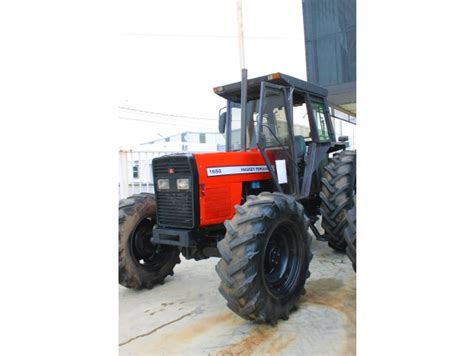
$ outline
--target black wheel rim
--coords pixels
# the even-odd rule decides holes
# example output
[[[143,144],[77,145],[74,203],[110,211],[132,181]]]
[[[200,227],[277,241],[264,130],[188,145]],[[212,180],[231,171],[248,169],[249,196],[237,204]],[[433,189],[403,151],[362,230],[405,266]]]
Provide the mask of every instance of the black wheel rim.
[[[298,281],[301,269],[303,255],[301,242],[298,238],[297,227],[291,224],[287,223],[276,227],[267,242],[264,250],[263,261],[264,283],[267,290],[270,294],[276,298],[280,298],[291,295]]]
[[[150,240],[152,236],[152,229],[154,224],[150,219],[145,219],[137,225],[130,239],[130,252],[136,264],[146,270],[155,271],[161,268],[167,259],[167,256],[170,252],[169,246],[159,245],[152,244]]]

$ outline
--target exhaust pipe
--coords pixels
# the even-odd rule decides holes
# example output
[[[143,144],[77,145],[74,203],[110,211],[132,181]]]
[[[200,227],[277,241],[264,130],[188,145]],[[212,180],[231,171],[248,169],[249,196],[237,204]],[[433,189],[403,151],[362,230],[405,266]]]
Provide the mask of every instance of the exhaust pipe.
[[[241,151],[246,151],[246,141],[247,137],[246,133],[247,133],[246,121],[247,113],[246,115],[247,103],[247,70],[246,68],[242,68],[241,91]]]
[[[246,125],[247,93],[247,70],[245,67],[244,41],[243,28],[242,0],[237,0],[237,14],[238,30],[239,52],[240,56],[241,78],[241,151],[246,151],[246,137],[247,129]]]

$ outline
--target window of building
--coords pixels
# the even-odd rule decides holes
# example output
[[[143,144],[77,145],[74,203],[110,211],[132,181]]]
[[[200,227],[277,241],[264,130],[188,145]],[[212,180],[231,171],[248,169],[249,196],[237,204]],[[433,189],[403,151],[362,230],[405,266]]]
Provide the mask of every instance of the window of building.
[[[138,179],[139,177],[139,161],[134,161],[132,168],[132,172],[133,176],[134,179]]]
[[[204,133],[200,133],[199,136],[200,143],[206,143],[206,134]]]

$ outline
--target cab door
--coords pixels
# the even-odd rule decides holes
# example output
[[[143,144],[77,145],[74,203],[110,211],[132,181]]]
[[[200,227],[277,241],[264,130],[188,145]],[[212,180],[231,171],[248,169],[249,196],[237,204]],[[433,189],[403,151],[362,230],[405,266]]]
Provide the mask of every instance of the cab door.
[[[257,146],[271,174],[277,191],[293,195],[299,195],[299,188],[294,143],[294,135],[293,131],[291,98],[292,94],[292,89],[266,82],[261,83],[260,99],[261,97],[257,118]]]

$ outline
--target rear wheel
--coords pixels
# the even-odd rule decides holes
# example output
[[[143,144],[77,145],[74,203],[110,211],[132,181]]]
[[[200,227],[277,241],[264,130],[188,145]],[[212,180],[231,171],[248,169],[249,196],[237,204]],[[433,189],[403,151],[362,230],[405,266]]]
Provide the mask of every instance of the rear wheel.
[[[155,245],[150,242],[153,227],[156,221],[156,206],[154,195],[149,193],[140,193],[129,197],[120,201],[119,206],[119,282],[122,286],[135,289],[150,288],[158,284],[163,284],[165,277],[173,274],[173,269],[176,264],[180,262],[179,255],[179,248],[165,245]]]
[[[356,272],[356,216],[354,210],[354,214],[349,214],[347,217],[348,224],[344,230],[344,238],[347,245],[346,249],[346,253],[350,260],[351,260],[354,271]]]
[[[344,239],[344,230],[347,226],[348,222],[346,213],[352,214],[355,207],[356,179],[356,152],[346,150],[334,155],[324,169],[324,173],[321,181],[322,185],[320,194],[321,200],[322,222],[322,226],[328,238],[328,244],[333,248],[344,252],[347,245]]]
[[[257,196],[248,196],[247,201],[243,206],[236,206],[236,213],[233,219],[225,222],[227,232],[224,239],[217,244],[222,258],[216,266],[216,270],[221,279],[219,290],[226,299],[229,308],[244,319],[274,324],[280,319],[288,319],[290,311],[295,310],[300,295],[304,293],[304,284],[309,275],[309,264],[312,257],[310,246],[311,239],[307,231],[309,221],[304,215],[303,207],[292,197],[283,194],[264,192]]]

